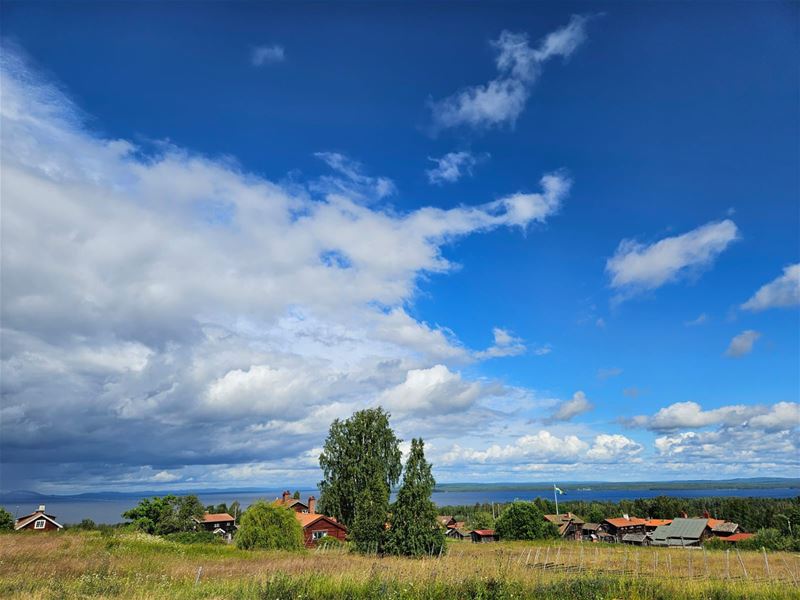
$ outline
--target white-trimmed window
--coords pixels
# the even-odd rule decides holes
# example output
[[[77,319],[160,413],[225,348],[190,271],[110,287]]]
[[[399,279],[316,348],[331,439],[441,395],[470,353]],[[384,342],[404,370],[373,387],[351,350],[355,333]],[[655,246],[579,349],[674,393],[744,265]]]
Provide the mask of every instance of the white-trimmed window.
[[[39,519],[35,521],[34,525],[34,529],[44,529],[46,524],[46,520],[44,519]]]
[[[326,530],[322,530],[320,531],[313,531],[312,534],[312,539],[315,540],[319,540],[327,536],[328,532]]]

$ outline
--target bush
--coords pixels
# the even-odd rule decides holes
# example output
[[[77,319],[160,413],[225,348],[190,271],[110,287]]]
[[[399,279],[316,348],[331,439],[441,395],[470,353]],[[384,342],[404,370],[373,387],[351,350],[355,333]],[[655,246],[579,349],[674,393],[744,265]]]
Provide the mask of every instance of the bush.
[[[238,547],[245,549],[266,549],[296,551],[304,548],[303,533],[302,528],[292,511],[286,508],[270,504],[264,501],[258,501],[253,504],[243,513],[235,539]]]
[[[558,532],[553,524],[545,520],[542,511],[530,502],[512,502],[501,514],[496,523],[496,533],[500,535],[501,539],[510,540],[531,540],[558,537]]]
[[[337,549],[342,547],[345,543],[341,540],[335,537],[331,536],[326,536],[316,541],[316,548],[325,550],[328,549]]]
[[[14,524],[14,520],[13,515],[6,510],[2,507],[0,507],[0,531],[8,531],[13,530]]]
[[[184,544],[220,544],[225,542],[220,536],[208,531],[193,531],[191,532],[183,532],[168,534],[163,537],[168,540]]]

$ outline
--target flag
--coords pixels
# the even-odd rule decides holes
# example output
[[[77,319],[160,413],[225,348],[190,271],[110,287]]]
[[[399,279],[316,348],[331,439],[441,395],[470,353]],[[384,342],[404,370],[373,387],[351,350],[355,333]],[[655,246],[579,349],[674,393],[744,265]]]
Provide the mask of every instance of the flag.
[[[564,491],[559,488],[554,484],[554,490],[558,492],[560,494],[564,494]]]

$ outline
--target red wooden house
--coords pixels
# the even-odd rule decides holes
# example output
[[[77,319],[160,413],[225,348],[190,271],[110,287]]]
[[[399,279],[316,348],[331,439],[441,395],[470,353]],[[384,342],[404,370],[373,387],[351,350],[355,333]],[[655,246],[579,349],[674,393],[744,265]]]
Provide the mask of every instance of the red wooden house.
[[[45,505],[40,505],[37,511],[17,519],[14,526],[14,531],[37,531],[41,532],[50,531],[56,531],[64,528],[56,521],[54,516],[45,513]]]
[[[303,528],[304,540],[306,547],[314,547],[319,540],[325,537],[333,537],[342,541],[346,540],[347,528],[333,518],[316,513],[316,501],[314,496],[309,497],[306,503],[298,499],[291,498],[290,492],[284,491],[281,498],[276,499],[275,504],[291,509]]]

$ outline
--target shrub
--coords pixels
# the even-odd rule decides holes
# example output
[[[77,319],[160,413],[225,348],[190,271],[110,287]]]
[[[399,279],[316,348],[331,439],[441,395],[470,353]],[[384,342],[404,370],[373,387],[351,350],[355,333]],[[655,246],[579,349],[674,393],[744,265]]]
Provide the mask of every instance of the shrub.
[[[243,513],[235,539],[238,547],[248,549],[299,550],[303,548],[303,535],[302,528],[292,511],[283,507],[270,504],[262,500],[253,504]]]
[[[316,542],[316,547],[319,549],[337,549],[342,547],[345,543],[341,540],[335,537],[331,536],[325,536]]]
[[[558,533],[554,525],[544,519],[544,516],[540,509],[530,502],[512,502],[501,514],[496,523],[496,531],[503,540],[530,540],[557,537]]]
[[[12,530],[14,526],[14,519],[11,513],[10,513],[2,507],[0,507],[0,531],[8,530]]]

